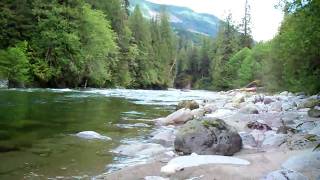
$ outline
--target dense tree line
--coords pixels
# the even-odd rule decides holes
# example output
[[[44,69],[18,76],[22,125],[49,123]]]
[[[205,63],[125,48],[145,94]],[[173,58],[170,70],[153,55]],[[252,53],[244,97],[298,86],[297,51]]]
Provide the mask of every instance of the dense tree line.
[[[250,32],[250,15],[248,2],[246,2],[245,14],[242,24],[235,26],[230,15],[221,23],[218,35],[215,39],[203,38],[201,45],[196,45],[184,42],[184,47],[180,49],[178,56],[178,60],[176,85],[181,88],[186,87],[191,84],[195,88],[203,88],[217,90],[223,90],[242,87],[255,80],[259,80],[268,91],[274,91],[289,90],[295,92],[303,91],[310,93],[318,93],[320,89],[320,2],[313,0],[300,1],[300,0],[282,1],[282,7],[285,12],[285,17],[277,35],[271,40],[267,42],[253,42]]]
[[[219,90],[223,90],[242,87],[254,80],[260,80],[266,89],[272,91],[279,91],[284,89],[296,92],[301,91],[314,93],[320,90],[320,51],[318,43],[320,42],[320,2],[313,0],[307,0],[281,1],[285,13],[285,17],[277,35],[271,40],[267,42],[254,42],[251,35],[250,6],[246,0],[243,19],[240,25],[235,25],[230,14],[225,20],[220,23],[218,35],[214,38],[198,35],[191,35],[182,31],[174,32],[170,25],[169,17],[164,10],[155,17],[149,20],[145,18],[139,7],[135,8],[133,12],[129,12],[129,0],[52,0],[2,0],[0,4],[1,9],[0,14],[0,78],[8,78],[11,84],[17,86],[26,85],[44,87],[114,87],[119,86],[129,88],[164,88],[174,86],[180,88],[195,88]]]
[[[58,0],[5,0],[0,2],[1,11],[0,16],[1,29],[0,34],[0,77],[9,79],[10,84],[14,86],[20,86],[24,85],[46,87],[113,87],[118,86],[136,88],[161,88],[171,86],[173,74],[171,70],[176,54],[175,36],[169,23],[169,18],[164,11],[156,17],[150,21],[144,18],[138,6],[130,16],[128,9],[129,4],[128,0],[68,0],[64,1]]]

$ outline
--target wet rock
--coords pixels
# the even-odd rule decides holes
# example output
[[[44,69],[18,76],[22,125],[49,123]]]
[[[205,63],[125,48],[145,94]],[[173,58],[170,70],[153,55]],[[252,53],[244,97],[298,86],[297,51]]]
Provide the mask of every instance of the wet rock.
[[[285,101],[282,105],[282,110],[284,111],[293,110],[296,106],[297,108],[297,104],[293,101]]]
[[[135,144],[121,145],[112,151],[114,153],[115,153],[128,156],[153,156],[163,152],[166,150],[163,146],[159,144],[149,143],[133,143]]]
[[[154,136],[151,139],[152,142],[160,144],[165,146],[169,146],[173,145],[173,142],[175,138],[175,129],[173,128],[165,128],[165,127],[158,130],[152,134]]]
[[[199,105],[196,101],[192,100],[185,100],[183,101],[182,101],[177,105],[176,110],[178,110],[184,108],[192,110],[194,109],[198,109],[199,107]]]
[[[167,174],[173,174],[184,169],[185,168],[199,166],[209,164],[222,164],[227,165],[225,164],[236,165],[248,165],[251,163],[248,161],[243,159],[232,157],[223,156],[211,155],[202,155],[192,154],[188,156],[183,156],[177,157],[169,161],[169,163],[161,168],[161,172]]]
[[[308,115],[309,117],[318,118],[320,117],[320,110],[318,109],[311,109],[308,111]]]
[[[183,108],[171,114],[164,118],[159,118],[155,120],[155,123],[159,125],[164,125],[177,124],[181,124],[185,123],[190,120],[193,119],[193,116],[190,109],[187,109]]]
[[[313,152],[307,151],[306,151],[302,153],[291,157],[281,165],[283,168],[292,170],[297,171],[304,174],[308,174],[314,178],[311,179],[315,179],[320,177],[320,152],[318,151]]]
[[[308,180],[308,178],[302,174],[296,171],[285,169],[280,170],[274,171],[270,173],[260,180]]]
[[[113,140],[110,137],[104,136],[96,132],[92,131],[82,131],[84,132],[80,132],[76,134],[77,137],[90,140],[96,139],[105,140]]]
[[[270,126],[269,126],[265,123],[262,121],[250,121],[247,125],[248,128],[253,129],[262,130],[269,131],[267,130],[272,130]]]
[[[239,110],[239,112],[246,114],[259,114],[259,110],[258,110],[257,106],[256,106],[252,104],[249,104]]]
[[[196,154],[207,155],[215,154],[222,155],[232,155],[237,152],[240,151],[242,143],[240,136],[235,129],[228,125],[222,120],[214,118],[212,119],[198,120],[194,120],[190,121],[184,125],[178,130],[174,144],[175,149],[177,152],[181,152],[185,154],[198,153]]]

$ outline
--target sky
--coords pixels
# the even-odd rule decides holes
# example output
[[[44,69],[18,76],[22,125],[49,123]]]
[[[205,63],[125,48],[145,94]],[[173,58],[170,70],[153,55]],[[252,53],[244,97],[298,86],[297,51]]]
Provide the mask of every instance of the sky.
[[[276,34],[283,18],[283,14],[280,9],[276,9],[275,6],[279,0],[248,0],[251,7],[251,12],[252,32],[253,38],[257,41],[266,41],[272,39]],[[147,0],[159,4],[165,4],[181,6],[187,7],[197,12],[202,13],[207,13],[212,14],[223,20],[230,11],[236,24],[239,24],[244,14],[244,8],[245,0]]]

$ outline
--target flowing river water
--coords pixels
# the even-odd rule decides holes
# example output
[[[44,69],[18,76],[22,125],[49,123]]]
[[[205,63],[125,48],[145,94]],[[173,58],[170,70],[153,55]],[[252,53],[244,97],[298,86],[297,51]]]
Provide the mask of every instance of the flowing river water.
[[[206,91],[191,91],[185,92],[173,89],[166,91],[110,89],[73,90],[69,89],[11,89],[9,90],[0,90],[0,179],[57,179],[61,178],[82,179],[87,179],[99,174],[114,170],[127,162],[126,157],[122,157],[112,153],[111,150],[124,143],[133,141],[140,142],[147,140],[154,129],[152,119],[165,116],[174,111],[174,105],[180,101],[190,99],[201,100],[214,98],[217,93]],[[111,138],[111,141],[87,140],[76,137],[75,134],[82,131],[94,131]]]

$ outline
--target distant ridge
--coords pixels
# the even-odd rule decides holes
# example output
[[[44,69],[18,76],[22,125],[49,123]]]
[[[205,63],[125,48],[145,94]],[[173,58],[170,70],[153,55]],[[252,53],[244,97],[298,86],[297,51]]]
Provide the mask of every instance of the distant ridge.
[[[203,13],[199,13],[195,12],[189,8],[170,5],[163,5],[150,2],[146,0],[130,0],[130,10],[133,10],[136,5],[139,5],[143,14],[147,18],[151,18],[155,16],[160,12],[162,7],[165,7],[170,16],[171,23],[174,28],[178,33],[189,34],[196,34],[209,36],[214,37],[218,34],[219,25],[221,20],[213,15]]]

